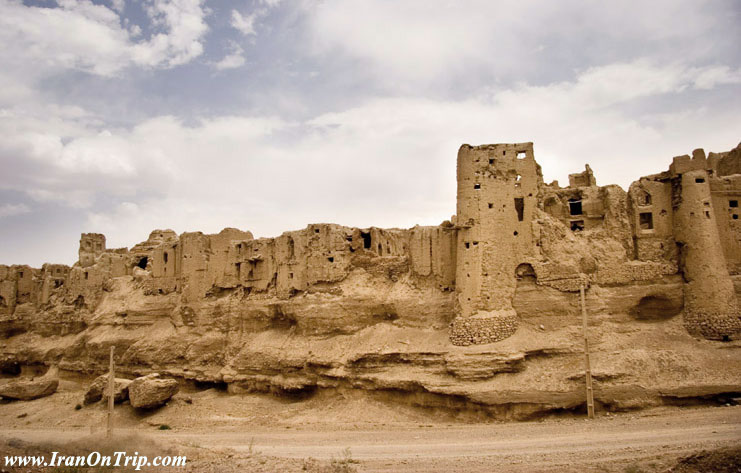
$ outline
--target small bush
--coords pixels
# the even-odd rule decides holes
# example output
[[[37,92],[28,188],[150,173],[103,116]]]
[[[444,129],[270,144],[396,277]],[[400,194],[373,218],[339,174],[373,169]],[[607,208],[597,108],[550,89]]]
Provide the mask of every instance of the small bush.
[[[353,459],[351,452],[350,447],[346,447],[341,454],[342,458],[338,459],[334,458],[330,461],[329,471],[333,473],[353,473],[357,471],[357,468],[353,465],[359,463],[358,461]]]
[[[80,404],[76,404],[74,408],[76,410],[80,410],[82,409],[82,405]]]
[[[161,424],[158,428],[160,430],[171,430],[171,427],[169,425],[165,424]]]

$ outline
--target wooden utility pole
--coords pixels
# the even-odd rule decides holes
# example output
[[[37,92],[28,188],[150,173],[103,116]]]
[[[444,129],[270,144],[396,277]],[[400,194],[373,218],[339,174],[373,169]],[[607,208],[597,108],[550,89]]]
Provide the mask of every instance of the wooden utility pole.
[[[592,381],[590,361],[590,357],[587,327],[587,313],[585,299],[585,289],[583,281],[580,287],[580,296],[583,324],[584,351],[585,357],[585,367],[586,389],[587,409],[589,418],[594,418],[594,402]]]
[[[114,392],[115,381],[114,376],[114,353],[115,347],[111,345],[110,350],[109,368],[108,383],[108,408],[107,425],[106,436],[110,437],[112,432],[113,426],[114,397],[115,393]]]

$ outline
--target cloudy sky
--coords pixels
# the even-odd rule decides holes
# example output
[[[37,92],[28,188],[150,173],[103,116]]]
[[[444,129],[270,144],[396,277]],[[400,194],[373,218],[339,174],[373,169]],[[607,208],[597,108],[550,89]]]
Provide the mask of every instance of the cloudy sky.
[[[600,184],[617,183],[624,187],[639,176],[667,169],[671,157],[702,147],[709,151],[727,151],[741,141],[741,3],[737,0],[574,1],[288,0],[32,0],[0,0],[0,264],[74,263],[80,232],[105,232],[109,247],[132,246],[155,228],[215,232],[227,226],[250,230],[257,236],[274,236],[318,221],[357,226],[411,227],[416,224],[436,225],[455,212],[455,156],[460,144],[533,141],[547,181],[563,181],[589,161]]]

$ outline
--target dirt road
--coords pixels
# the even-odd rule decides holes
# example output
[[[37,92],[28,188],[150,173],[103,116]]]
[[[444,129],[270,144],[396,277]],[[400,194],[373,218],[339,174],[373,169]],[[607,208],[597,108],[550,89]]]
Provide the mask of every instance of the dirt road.
[[[311,457],[318,459],[340,458],[348,449],[359,471],[613,471],[663,471],[680,457],[700,450],[741,445],[741,406],[697,409],[666,409],[613,416],[602,416],[592,421],[570,418],[524,423],[462,425],[458,424],[401,425],[355,428],[351,426],[339,429],[335,426],[321,424],[283,428],[265,426],[248,429],[225,426],[223,430],[180,429],[168,431],[147,431],[158,443],[194,446],[208,451],[231,449],[236,457],[255,456],[303,459]],[[3,435],[39,442],[73,438],[89,433],[84,431],[44,429],[3,429]]]

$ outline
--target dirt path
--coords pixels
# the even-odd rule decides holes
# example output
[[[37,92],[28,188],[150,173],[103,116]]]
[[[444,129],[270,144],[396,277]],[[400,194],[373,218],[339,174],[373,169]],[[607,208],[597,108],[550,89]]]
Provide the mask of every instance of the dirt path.
[[[190,445],[206,449],[233,449],[238,456],[261,455],[268,457],[329,459],[342,457],[342,451],[349,447],[353,459],[360,461],[358,471],[632,471],[663,471],[679,457],[704,449],[741,445],[741,406],[715,408],[662,410],[633,415],[604,416],[592,421],[580,419],[559,419],[540,422],[500,424],[401,426],[355,429],[351,427],[340,429],[329,424],[291,428],[261,427],[246,429],[225,426],[224,430],[179,429],[171,431],[147,431],[158,442]],[[29,441],[48,441],[62,438],[71,439],[89,432],[51,429],[19,430],[13,429],[2,433]]]

